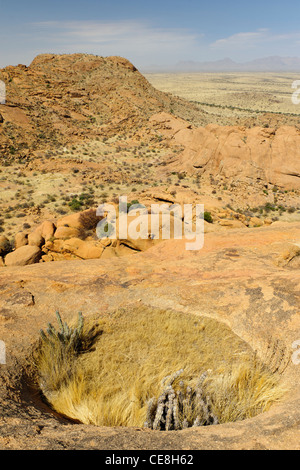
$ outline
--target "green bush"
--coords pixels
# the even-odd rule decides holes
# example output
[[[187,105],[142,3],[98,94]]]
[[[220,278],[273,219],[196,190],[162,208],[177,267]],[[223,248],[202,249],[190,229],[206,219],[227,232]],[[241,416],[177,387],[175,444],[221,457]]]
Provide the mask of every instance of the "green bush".
[[[211,213],[206,211],[204,214],[204,220],[209,223],[211,224],[213,223],[213,219]]]
[[[78,211],[86,209],[90,207],[94,204],[94,199],[92,195],[88,193],[82,193],[79,197],[75,195],[69,204],[70,209],[75,212]]]
[[[264,209],[267,212],[276,211],[276,209],[275,205],[268,202],[268,203],[265,204]]]
[[[83,206],[83,203],[76,198],[73,198],[71,202],[69,204],[70,209],[75,212],[81,210]]]

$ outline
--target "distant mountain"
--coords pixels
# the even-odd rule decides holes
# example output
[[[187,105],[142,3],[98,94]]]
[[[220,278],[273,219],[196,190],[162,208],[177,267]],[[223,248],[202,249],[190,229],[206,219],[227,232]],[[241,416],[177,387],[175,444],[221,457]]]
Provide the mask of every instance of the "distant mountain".
[[[152,65],[142,69],[142,73],[167,72],[244,72],[300,72],[300,57],[286,57],[272,56],[241,63],[236,62],[229,58],[226,58],[222,60],[201,62],[193,61],[181,61],[174,65],[170,66],[158,66]]]
[[[271,71],[278,72],[285,71],[289,72],[293,71],[297,72],[300,71],[300,58],[296,57],[285,57],[274,56],[261,59],[257,59],[247,63],[243,64],[244,70],[255,71]]]

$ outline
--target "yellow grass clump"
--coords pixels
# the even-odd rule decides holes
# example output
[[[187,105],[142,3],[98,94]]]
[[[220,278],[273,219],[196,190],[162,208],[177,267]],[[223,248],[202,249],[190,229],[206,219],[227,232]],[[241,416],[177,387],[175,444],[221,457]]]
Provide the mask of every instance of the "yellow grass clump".
[[[175,395],[185,387],[195,388],[202,374],[208,372],[202,388],[210,398],[211,408],[219,423],[230,422],[252,417],[269,409],[284,393],[277,376],[273,374],[257,358],[249,346],[231,331],[226,325],[209,318],[142,306],[128,310],[119,310],[109,315],[87,318],[82,328],[69,328],[69,337],[64,338],[62,322],[60,333],[56,334],[52,326],[47,336],[44,332],[33,356],[38,376],[39,385],[45,397],[54,410],[68,417],[86,424],[101,426],[144,426],[150,400],[158,400],[163,390],[163,382],[166,377],[180,371],[173,384]],[[72,337],[76,339],[76,345],[72,344]]]

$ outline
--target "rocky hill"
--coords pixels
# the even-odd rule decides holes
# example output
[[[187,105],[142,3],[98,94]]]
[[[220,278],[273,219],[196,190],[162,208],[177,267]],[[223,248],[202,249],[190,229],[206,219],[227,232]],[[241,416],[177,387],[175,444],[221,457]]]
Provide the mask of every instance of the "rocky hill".
[[[0,105],[0,144],[1,156],[6,159],[16,157],[21,158],[29,154],[32,150],[49,148],[94,138],[100,138],[132,133],[140,133],[145,139],[143,128],[152,114],[164,110],[199,123],[204,122],[202,114],[198,107],[183,100],[156,90],[129,61],[120,57],[101,57],[83,54],[60,55],[42,54],[35,58],[29,67],[22,65],[6,67],[0,71],[0,78],[6,85],[6,105]]]

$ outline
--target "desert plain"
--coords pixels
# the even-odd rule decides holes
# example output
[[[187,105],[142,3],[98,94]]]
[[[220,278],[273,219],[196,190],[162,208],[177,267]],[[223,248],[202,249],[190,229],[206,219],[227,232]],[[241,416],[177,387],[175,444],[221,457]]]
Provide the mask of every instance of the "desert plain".
[[[205,110],[214,114],[218,114],[223,117],[246,116],[269,112],[290,115],[299,115],[299,107],[292,102],[292,94],[300,87],[296,85],[293,89],[293,84],[300,79],[298,73],[265,73],[259,72],[253,73],[247,72],[199,73],[193,73],[146,73],[145,76],[154,87],[162,91],[171,93],[191,101],[201,103]]]

